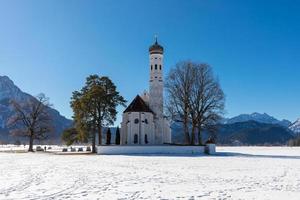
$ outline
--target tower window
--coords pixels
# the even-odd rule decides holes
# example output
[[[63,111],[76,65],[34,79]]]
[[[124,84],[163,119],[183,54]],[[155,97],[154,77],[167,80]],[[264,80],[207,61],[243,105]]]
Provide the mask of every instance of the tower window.
[[[157,57],[154,58],[157,59]]]
[[[134,136],[134,144],[137,144],[138,142],[138,135],[136,133]]]
[[[155,64],[155,70],[157,70],[157,64]]]
[[[135,124],[139,123],[139,120],[136,118],[134,121]]]
[[[151,65],[151,70],[153,70],[153,65]]]
[[[145,123],[148,124],[148,120],[146,119],[145,118]]]
[[[144,140],[145,144],[148,144],[148,138],[146,133]]]
[[[159,67],[161,71],[161,64]]]

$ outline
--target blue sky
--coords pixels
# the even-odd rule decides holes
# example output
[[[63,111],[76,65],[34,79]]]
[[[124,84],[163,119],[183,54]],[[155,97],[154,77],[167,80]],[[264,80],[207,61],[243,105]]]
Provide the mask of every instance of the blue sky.
[[[300,1],[210,0],[203,1],[163,0],[143,0],[87,1],[56,0],[30,1],[0,0],[0,75],[7,75],[23,90],[31,94],[45,93],[57,109],[65,116],[71,117],[72,111],[69,106],[70,97],[73,90],[78,90],[83,86],[86,76],[92,74],[107,75],[114,81],[122,95],[130,101],[139,93],[148,88],[148,47],[154,41],[153,36],[158,33],[159,41],[165,48],[165,73],[179,61],[187,59],[209,63],[213,68],[220,81],[226,96],[226,116],[231,117],[242,113],[265,112],[280,119],[285,118],[293,121],[300,116],[300,36]]]

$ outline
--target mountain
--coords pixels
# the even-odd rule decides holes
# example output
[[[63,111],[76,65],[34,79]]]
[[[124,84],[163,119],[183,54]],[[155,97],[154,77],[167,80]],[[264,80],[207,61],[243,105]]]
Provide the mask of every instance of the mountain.
[[[272,124],[262,123],[255,121],[247,121],[245,122],[238,122],[231,124],[225,124],[219,125],[218,142],[219,144],[234,145],[238,144],[241,145],[285,145],[289,140],[294,138],[294,133],[287,128],[277,124]]]
[[[239,122],[227,124],[220,124],[216,126],[218,126],[217,137],[217,143],[220,145],[283,145],[287,144],[288,140],[293,139],[295,134],[287,128],[277,124],[272,124],[262,123],[255,121],[246,121],[244,122]],[[173,122],[171,126],[172,132],[172,143],[182,143],[184,140],[182,124],[177,122]],[[203,130],[202,137],[204,142],[207,140],[208,136],[207,132]]]
[[[297,120],[289,126],[289,129],[295,133],[295,134],[300,135],[300,118]]]
[[[33,96],[22,91],[17,87],[9,77],[5,76],[0,76],[0,142],[13,142],[20,138],[13,138],[9,133],[9,129],[6,124],[8,119],[14,114],[14,110],[9,103],[12,99],[19,103],[28,101],[34,98]],[[49,111],[54,123],[54,134],[50,136],[48,141],[58,143],[56,142],[60,142],[60,136],[62,131],[66,128],[71,126],[72,121],[68,119],[63,116],[56,110],[52,108],[49,108]]]
[[[284,127],[289,127],[291,124],[291,122],[287,120],[279,120],[265,113],[262,114],[255,112],[251,114],[242,114],[232,118],[225,119],[221,122],[224,124],[231,124],[239,122],[254,121],[262,123],[271,124],[276,124],[280,125]]]

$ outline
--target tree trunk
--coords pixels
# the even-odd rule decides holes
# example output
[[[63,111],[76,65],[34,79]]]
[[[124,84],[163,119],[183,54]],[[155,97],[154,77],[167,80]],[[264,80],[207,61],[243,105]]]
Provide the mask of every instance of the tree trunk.
[[[96,135],[95,131],[93,131],[92,142],[92,153],[96,153]]]
[[[34,136],[33,138],[34,135],[32,131],[30,131],[29,142],[29,147],[28,151],[31,152],[33,152],[33,140]]]
[[[196,126],[193,122],[192,128],[191,137],[191,143],[189,144],[194,145],[195,145],[195,140],[196,130]]]
[[[198,130],[198,144],[201,145],[202,145],[202,140],[201,131],[199,127]]]
[[[98,126],[98,145],[102,145],[102,126]]]
[[[190,144],[190,138],[188,128],[188,122],[187,117],[184,117],[184,132],[185,140],[185,144]]]

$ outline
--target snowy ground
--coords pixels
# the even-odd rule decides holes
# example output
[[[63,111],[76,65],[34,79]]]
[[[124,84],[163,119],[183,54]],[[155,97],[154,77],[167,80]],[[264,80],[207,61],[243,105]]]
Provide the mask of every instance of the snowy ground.
[[[13,200],[24,199],[35,199],[39,200],[48,199],[130,199],[300,199],[300,148],[278,147],[221,147],[217,149],[220,153],[215,156],[127,156],[72,155],[56,155],[48,153],[0,153],[0,199],[9,199]]]

